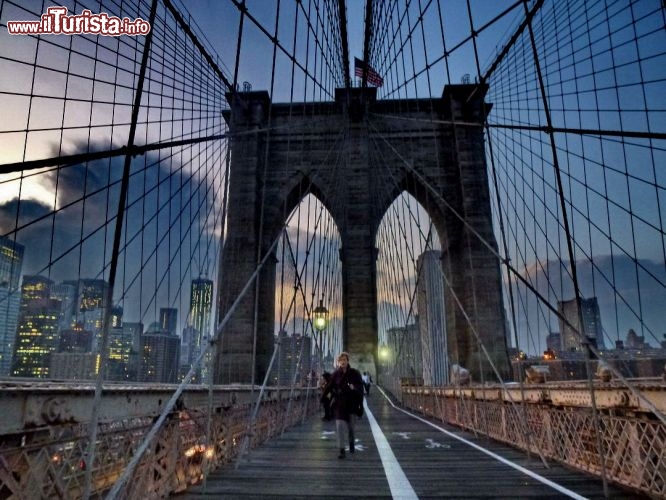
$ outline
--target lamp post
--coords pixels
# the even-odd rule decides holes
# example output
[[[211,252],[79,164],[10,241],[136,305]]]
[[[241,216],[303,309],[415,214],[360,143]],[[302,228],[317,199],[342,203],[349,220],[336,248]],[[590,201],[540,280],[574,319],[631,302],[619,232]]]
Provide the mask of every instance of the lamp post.
[[[381,382],[386,383],[383,379],[386,376],[388,363],[389,363],[390,351],[389,347],[385,343],[379,346],[378,352],[379,356],[379,362],[380,360],[379,366],[381,369],[381,374],[379,378],[381,377]]]
[[[323,372],[323,333],[326,328],[328,321],[328,316],[329,312],[327,308],[323,305],[323,299],[320,299],[318,307],[315,308],[313,312],[314,314],[314,326],[318,333],[319,358],[320,372],[320,376]]]

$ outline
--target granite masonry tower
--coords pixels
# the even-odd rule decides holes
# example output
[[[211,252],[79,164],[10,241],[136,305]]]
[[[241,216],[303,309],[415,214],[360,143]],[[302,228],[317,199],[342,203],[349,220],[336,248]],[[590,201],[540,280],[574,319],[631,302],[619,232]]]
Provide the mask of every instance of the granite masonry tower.
[[[475,329],[503,378],[509,374],[499,260],[477,235],[496,249],[492,225],[482,124],[491,105],[484,102],[486,85],[464,84],[447,86],[439,99],[376,100],[376,88],[337,89],[334,101],[302,104],[272,104],[266,91],[243,92],[227,95],[231,110],[224,112],[231,134],[231,155],[227,236],[220,264],[218,317],[222,319],[253,272],[279,234],[287,217],[308,191],[319,198],[330,212],[340,230],[343,292],[343,345],[352,357],[352,366],[375,373],[377,349],[376,231],[389,206],[405,190],[420,202],[432,219],[442,243],[442,268],[450,286],[444,286],[449,360],[469,369],[475,381],[495,379],[474,334]],[[256,363],[253,368],[254,295],[253,290],[240,302],[216,345],[215,383],[251,382],[262,383],[273,350],[275,299],[275,258],[270,255],[259,276],[259,306],[257,321]],[[474,330],[456,302],[460,301],[474,325]]]

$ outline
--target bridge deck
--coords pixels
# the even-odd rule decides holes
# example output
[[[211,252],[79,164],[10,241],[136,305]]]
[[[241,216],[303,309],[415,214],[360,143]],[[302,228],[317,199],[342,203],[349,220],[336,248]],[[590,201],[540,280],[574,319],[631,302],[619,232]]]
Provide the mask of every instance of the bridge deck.
[[[507,461],[503,462],[395,408],[374,387],[367,401],[369,410],[356,425],[357,451],[343,460],[337,458],[334,423],[312,419],[246,455],[237,468],[232,464],[211,474],[206,484],[196,486],[183,495],[186,499],[225,498],[390,498],[402,498],[458,498],[469,497],[504,498],[603,498],[602,481],[555,464],[545,468],[537,456],[529,460],[524,454],[511,448],[438,423],[436,425],[456,436],[482,447]],[[611,498],[638,498],[636,494],[609,487]],[[382,444],[382,438],[376,439],[377,429],[373,432],[373,421],[377,423],[391,450]],[[526,469],[539,476],[533,478],[511,466],[508,462]],[[400,467],[407,480],[400,481]],[[391,462],[391,453],[400,465]],[[557,486],[547,485],[550,480]]]

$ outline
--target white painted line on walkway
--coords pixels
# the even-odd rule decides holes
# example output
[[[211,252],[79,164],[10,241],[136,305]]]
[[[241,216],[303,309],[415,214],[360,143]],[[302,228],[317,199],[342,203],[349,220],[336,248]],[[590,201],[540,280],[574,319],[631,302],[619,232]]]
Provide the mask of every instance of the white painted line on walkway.
[[[382,463],[389,485],[393,499],[407,500],[410,499],[419,499],[399,464],[386,438],[364,399],[364,412],[367,417]]]
[[[588,500],[587,498],[576,493],[538,474],[508,460],[476,444],[446,430],[429,421],[396,406],[380,387],[375,385],[375,386],[395,409],[436,429],[448,436],[470,446],[479,451],[516,470],[542,483],[571,498],[578,500]]]

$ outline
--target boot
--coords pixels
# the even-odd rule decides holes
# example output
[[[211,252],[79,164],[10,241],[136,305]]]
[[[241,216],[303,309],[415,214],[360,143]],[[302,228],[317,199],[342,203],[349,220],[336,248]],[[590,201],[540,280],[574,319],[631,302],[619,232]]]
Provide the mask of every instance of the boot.
[[[351,454],[355,453],[355,444],[354,440],[350,440],[349,446],[350,452]]]
[[[339,459],[344,459],[345,457],[345,449],[343,448],[340,449],[340,454],[338,456]]]

